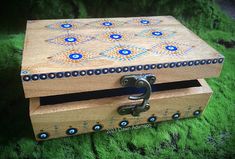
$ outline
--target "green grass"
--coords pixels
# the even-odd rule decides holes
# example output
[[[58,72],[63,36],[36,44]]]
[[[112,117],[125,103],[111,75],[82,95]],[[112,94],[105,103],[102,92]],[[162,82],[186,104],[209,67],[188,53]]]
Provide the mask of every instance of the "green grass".
[[[220,77],[207,80],[214,92],[212,97],[204,113],[200,118],[196,118],[181,120],[174,122],[164,122],[157,124],[153,127],[113,133],[109,135],[105,132],[81,135],[73,137],[56,139],[38,143],[33,139],[33,133],[28,114],[28,101],[24,99],[23,92],[19,75],[20,70],[21,58],[24,36],[23,32],[15,34],[9,33],[5,30],[0,33],[0,99],[0,158],[54,158],[58,159],[63,158],[145,158],[235,158],[235,63],[235,48],[227,48],[217,43],[219,39],[223,39],[227,41],[235,40],[235,22],[230,19],[222,13],[215,4],[202,0],[198,0],[189,7],[186,1],[179,3],[176,2],[169,6],[169,1],[160,1],[155,7],[160,8],[153,14],[170,14],[175,16],[183,23],[192,30],[213,47],[225,56],[225,63]],[[97,7],[96,10],[89,10],[93,6],[89,6],[83,1],[77,1],[76,4],[81,7],[78,16],[85,17],[96,14],[100,16],[104,16],[112,12],[113,16],[121,15],[116,7],[116,13],[109,10],[103,11]],[[132,16],[137,14],[140,9],[147,13],[147,9],[151,9],[154,4],[151,0],[152,6],[145,1],[138,1],[138,3],[133,3],[134,9],[130,11]],[[39,12],[38,17],[60,15],[60,17],[65,13],[68,18],[69,11],[63,13],[60,4],[51,6],[60,8],[59,13],[48,14]],[[93,5],[101,7],[106,4],[101,1],[96,1]],[[37,7],[37,11],[41,6],[48,1],[44,0]],[[219,24],[214,25],[214,19],[219,19]],[[172,5],[175,5],[177,9],[172,10]],[[200,16],[194,16],[201,12]],[[125,3],[121,0],[120,4]]]

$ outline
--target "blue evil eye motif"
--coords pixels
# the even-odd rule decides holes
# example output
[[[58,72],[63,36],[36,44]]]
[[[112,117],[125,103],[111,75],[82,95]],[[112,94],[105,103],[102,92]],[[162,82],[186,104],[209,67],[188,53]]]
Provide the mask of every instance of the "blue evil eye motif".
[[[97,124],[93,126],[93,130],[95,131],[99,131],[103,128],[102,125],[98,124]]]
[[[64,28],[71,28],[72,26],[72,25],[67,23],[65,24],[61,24],[61,27]]]
[[[176,51],[177,49],[177,47],[172,45],[168,46],[165,47],[165,48],[170,51]]]
[[[157,36],[161,36],[162,34],[162,32],[158,31],[154,31],[156,32],[152,32],[152,35]]]
[[[26,81],[30,81],[30,76],[26,75],[24,77],[23,75],[23,80]]]
[[[74,37],[68,37],[64,39],[66,40],[64,41],[69,42],[76,42],[78,40]]]
[[[127,49],[123,49],[119,50],[119,53],[122,55],[130,55],[131,53],[131,51]]]
[[[151,123],[156,121],[157,119],[157,117],[156,116],[152,116],[148,118],[148,122],[150,122]]]
[[[79,131],[75,128],[69,128],[68,130],[67,128],[66,134],[69,135],[73,135],[77,133]]]
[[[36,136],[40,139],[47,139],[49,136],[49,134],[45,132],[41,132],[43,133],[40,133]]]
[[[111,26],[114,25],[110,22],[103,22],[102,25],[107,26]]]
[[[142,19],[144,20],[140,20],[140,23],[143,24],[149,24],[151,22],[148,20]]]
[[[195,116],[199,116],[201,113],[201,111],[199,110],[197,110],[193,112],[194,117]]]
[[[180,113],[176,112],[178,113],[176,113],[172,115],[172,119],[176,120],[180,118]]]
[[[110,38],[115,39],[121,39],[123,37],[119,34],[112,34],[111,33]]]
[[[69,58],[73,60],[78,60],[82,58],[83,57],[82,54],[78,53],[73,53],[69,55]]]
[[[119,125],[119,126],[123,128],[127,126],[129,123],[127,120],[124,120],[120,122]]]

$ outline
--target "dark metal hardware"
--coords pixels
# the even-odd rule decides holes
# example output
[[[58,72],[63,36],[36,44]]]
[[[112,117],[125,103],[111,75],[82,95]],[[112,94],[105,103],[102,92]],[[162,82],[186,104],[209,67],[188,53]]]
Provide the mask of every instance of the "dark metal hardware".
[[[145,92],[143,94],[135,96],[129,96],[128,98],[131,100],[139,100],[143,99],[142,103],[140,104],[125,105],[118,108],[118,113],[121,115],[132,114],[133,116],[137,116],[142,112],[148,111],[150,107],[149,103],[149,99],[152,91],[151,86],[156,80],[156,78],[154,75],[150,74],[143,74],[139,75],[127,75],[122,77],[120,81],[121,85],[124,87],[132,87],[141,88],[141,87],[145,88]]]

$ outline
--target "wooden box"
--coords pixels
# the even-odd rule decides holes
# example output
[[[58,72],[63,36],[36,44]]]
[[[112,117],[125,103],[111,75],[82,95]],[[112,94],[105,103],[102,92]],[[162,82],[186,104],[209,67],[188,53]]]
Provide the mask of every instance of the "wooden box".
[[[167,120],[199,116],[204,109],[211,95],[212,91],[203,78],[218,77],[222,68],[224,57],[171,16],[158,16],[156,17],[134,17],[122,18],[86,19],[40,20],[28,21],[25,40],[21,75],[26,99],[30,97],[30,115],[36,139],[42,140],[85,133],[90,132],[124,127]]]

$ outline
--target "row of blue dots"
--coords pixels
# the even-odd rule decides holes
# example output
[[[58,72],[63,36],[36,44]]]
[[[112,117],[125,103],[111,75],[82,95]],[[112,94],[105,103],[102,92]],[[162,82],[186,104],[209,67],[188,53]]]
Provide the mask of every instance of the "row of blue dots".
[[[76,128],[70,128],[65,131],[65,133],[68,135],[74,135],[78,133],[78,129]],[[49,133],[47,132],[42,132],[37,135],[38,138],[44,140],[42,139],[47,139],[49,137]],[[103,125],[98,123],[96,124],[92,127],[93,131],[97,132],[98,131],[99,131],[103,129]],[[128,126],[129,125],[129,121],[125,119],[119,122],[119,127],[124,128]],[[158,117],[154,115],[153,115],[149,117],[148,116],[147,122],[152,123],[153,123],[157,122]],[[181,115],[180,112],[177,112],[172,115],[172,119],[177,120],[179,119]],[[193,113],[194,116],[196,117],[200,116],[201,112],[201,110],[195,110]]]
[[[180,62],[164,63],[156,64],[142,65],[123,67],[111,68],[107,68],[92,70],[73,71],[71,72],[61,72],[45,74],[41,74],[27,75],[23,76],[23,81],[28,81],[32,80],[35,81],[40,79],[41,80],[58,78],[75,77],[79,76],[83,76],[88,75],[88,76],[92,75],[96,75],[112,73],[130,72],[144,70],[156,69],[169,68],[179,67],[192,66],[203,65],[207,64],[211,64],[222,63],[224,59],[223,58],[219,58],[219,59],[197,60],[193,61],[184,61]]]
[[[68,28],[72,28],[73,27],[72,24],[66,23],[62,24],[61,23],[61,27],[67,29]],[[102,23],[103,26],[107,26],[108,27],[113,25],[113,23],[108,21]],[[139,21],[141,22],[139,23],[144,24],[148,24],[151,22],[148,20],[143,19]]]

